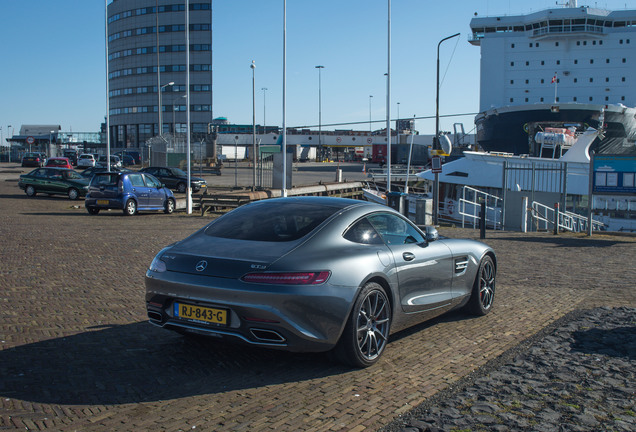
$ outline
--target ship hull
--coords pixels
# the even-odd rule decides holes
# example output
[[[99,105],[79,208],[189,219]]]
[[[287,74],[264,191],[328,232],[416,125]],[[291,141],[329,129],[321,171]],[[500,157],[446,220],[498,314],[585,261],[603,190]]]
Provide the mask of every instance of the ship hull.
[[[590,127],[598,129],[603,125],[604,135],[593,143],[591,149],[598,153],[613,154],[636,154],[636,109],[617,105],[604,106],[577,104],[560,104],[538,104],[530,106],[505,107],[488,110],[477,115],[475,119],[478,145],[486,151],[519,154],[539,155],[539,148],[534,142],[534,134],[546,127],[558,127],[576,125],[580,131]]]

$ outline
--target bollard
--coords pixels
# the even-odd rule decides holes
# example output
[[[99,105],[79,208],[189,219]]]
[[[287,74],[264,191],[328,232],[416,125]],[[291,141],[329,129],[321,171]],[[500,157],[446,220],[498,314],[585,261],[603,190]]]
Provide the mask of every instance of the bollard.
[[[559,228],[559,203],[555,203],[554,206],[554,230],[553,234],[556,235],[558,234]]]
[[[480,239],[485,239],[486,235],[486,202],[482,200],[480,210]]]
[[[525,195],[522,200],[522,214],[521,231],[524,233],[528,232],[527,231],[528,212],[529,212],[528,204],[529,198]]]

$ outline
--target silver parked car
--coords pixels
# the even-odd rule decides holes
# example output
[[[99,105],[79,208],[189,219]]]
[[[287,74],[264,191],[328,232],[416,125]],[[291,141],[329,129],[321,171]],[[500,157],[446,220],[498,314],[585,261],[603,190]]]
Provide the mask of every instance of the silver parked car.
[[[258,201],[238,208],[214,221],[188,237],[160,251],[151,263],[145,277],[147,313],[151,323],[168,329],[227,338],[265,347],[297,351],[315,352],[333,350],[339,361],[358,367],[366,367],[376,362],[385,349],[390,334],[455,308],[463,307],[477,315],[486,315],[492,307],[495,291],[496,258],[493,250],[479,241],[439,238],[436,230],[421,230],[400,214],[385,206],[357,200],[322,197],[298,197]]]

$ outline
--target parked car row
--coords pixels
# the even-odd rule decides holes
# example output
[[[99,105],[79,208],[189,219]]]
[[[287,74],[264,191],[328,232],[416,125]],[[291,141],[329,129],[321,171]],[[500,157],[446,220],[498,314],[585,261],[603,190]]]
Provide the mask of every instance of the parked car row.
[[[80,173],[71,169],[70,162],[67,158],[50,158],[48,162],[54,167],[39,167],[31,172],[20,176],[18,185],[30,198],[41,193],[52,195],[65,195],[74,200],[85,197],[85,206],[88,212],[93,215],[98,214],[103,209],[121,209],[125,215],[133,215],[142,210],[162,210],[166,213],[172,213],[176,206],[176,200],[170,188],[185,192],[188,175],[178,168],[152,167],[137,171],[114,166],[108,171],[106,167],[98,164],[87,168]],[[191,187],[195,192],[207,187],[207,182],[204,178],[191,177]],[[90,154],[81,154],[79,160],[91,160]]]
[[[45,165],[46,161],[46,154],[39,152],[29,152],[24,154],[21,161],[21,167],[40,167]]]

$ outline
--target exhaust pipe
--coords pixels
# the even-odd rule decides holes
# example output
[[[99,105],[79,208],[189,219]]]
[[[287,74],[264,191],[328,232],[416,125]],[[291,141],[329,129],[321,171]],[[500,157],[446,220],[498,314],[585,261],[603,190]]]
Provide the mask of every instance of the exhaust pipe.
[[[147,312],[148,318],[152,321],[161,322],[163,319],[162,313],[154,311],[149,311]]]
[[[273,343],[281,343],[285,342],[285,338],[275,331],[263,329],[250,329],[251,334],[258,340],[261,341]]]

